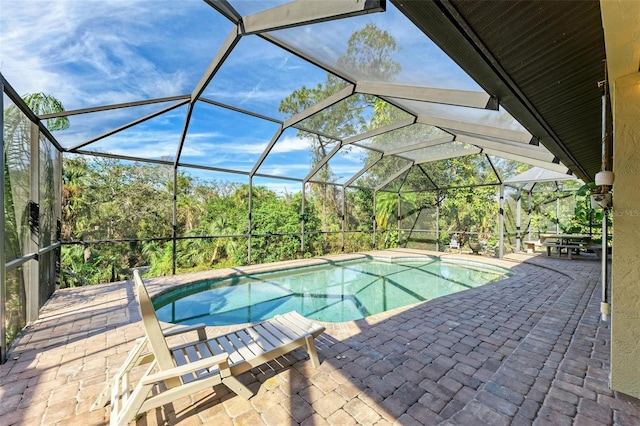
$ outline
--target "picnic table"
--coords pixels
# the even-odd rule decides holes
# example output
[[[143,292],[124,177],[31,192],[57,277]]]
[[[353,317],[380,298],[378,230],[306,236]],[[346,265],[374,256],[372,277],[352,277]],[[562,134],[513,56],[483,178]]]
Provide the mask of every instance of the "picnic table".
[[[560,257],[562,250],[565,249],[570,260],[574,251],[577,255],[581,249],[587,249],[591,247],[591,236],[583,234],[540,234],[540,245],[545,247],[547,250],[547,256],[551,256],[551,249],[555,247],[558,257]]]

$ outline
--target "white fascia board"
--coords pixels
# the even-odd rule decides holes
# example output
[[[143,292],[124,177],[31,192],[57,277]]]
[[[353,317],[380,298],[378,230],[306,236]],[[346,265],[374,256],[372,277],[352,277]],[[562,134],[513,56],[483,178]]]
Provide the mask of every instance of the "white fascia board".
[[[523,143],[528,143],[533,136],[527,132],[506,129],[488,126],[461,121],[423,115],[418,115],[417,122],[434,126],[453,133],[457,130],[481,136],[483,135]]]
[[[386,83],[370,82],[358,82],[356,86],[356,92],[365,94],[369,94],[379,96],[387,96],[402,99],[475,108],[486,109],[492,104],[491,100],[491,96],[483,92],[479,92],[444,89]]]
[[[498,142],[494,140],[485,139],[477,137],[472,137],[464,135],[456,135],[456,140],[462,142],[474,145],[486,149],[491,149],[497,151],[518,155],[536,160],[552,162],[555,156],[543,147],[515,142],[510,142],[506,141],[502,142]]]
[[[306,25],[376,12],[385,11],[385,0],[364,1],[360,0],[324,0],[320,1],[314,0],[297,0],[249,15],[243,18],[242,26],[243,34],[253,34]]]

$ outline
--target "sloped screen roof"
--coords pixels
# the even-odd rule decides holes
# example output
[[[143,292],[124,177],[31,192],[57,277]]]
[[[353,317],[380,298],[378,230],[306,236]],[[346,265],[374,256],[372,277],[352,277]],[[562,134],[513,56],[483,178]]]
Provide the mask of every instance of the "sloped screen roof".
[[[45,2],[5,0],[0,20],[1,74],[19,94],[42,92],[61,100],[67,111],[53,116],[68,116],[70,128],[53,134],[65,152],[109,156],[138,161],[151,161],[218,172],[230,171],[240,175],[271,177],[397,191],[459,186],[451,158],[465,158],[476,170],[477,178],[467,184],[494,184],[504,180],[489,156],[532,166],[539,166],[565,174],[568,170],[545,148],[536,144],[537,135],[530,133],[498,105],[500,100],[483,90],[389,1],[239,1],[191,0],[175,3],[144,0],[120,1],[67,1]]]

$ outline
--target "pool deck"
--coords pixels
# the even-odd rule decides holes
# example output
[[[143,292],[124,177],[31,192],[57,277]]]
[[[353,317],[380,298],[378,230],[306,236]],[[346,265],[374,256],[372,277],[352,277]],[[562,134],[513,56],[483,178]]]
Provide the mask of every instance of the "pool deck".
[[[640,425],[640,400],[609,390],[610,323],[600,321],[600,261],[580,255],[571,260],[524,254],[507,256],[504,260],[468,255],[445,255],[449,257],[484,261],[511,268],[517,274],[502,281],[348,323],[326,324],[327,331],[316,340],[321,366],[315,370],[302,349],[240,376],[241,381],[257,393],[248,402],[219,386],[146,413],[135,424],[146,425],[263,425],[391,425]],[[4,425],[100,425],[108,423],[109,407],[89,413],[90,406],[143,332],[131,281],[57,291],[42,310],[40,319],[27,328],[0,369],[0,423]],[[149,280],[148,286],[155,295],[176,284],[176,276]],[[403,249],[375,253],[390,256],[418,256],[429,252]],[[180,275],[180,281],[213,277],[220,271]],[[229,327],[207,327],[211,336]],[[312,263],[351,257],[336,256]],[[252,272],[275,266],[247,268]]]

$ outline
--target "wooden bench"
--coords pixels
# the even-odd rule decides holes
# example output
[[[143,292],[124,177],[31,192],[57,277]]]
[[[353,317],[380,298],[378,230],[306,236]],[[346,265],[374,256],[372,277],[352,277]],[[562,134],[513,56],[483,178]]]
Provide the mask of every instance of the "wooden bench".
[[[535,252],[535,248],[539,246],[542,246],[541,242],[538,240],[534,241],[523,241],[523,243],[526,247],[527,251],[527,253],[533,253]]]
[[[588,250],[589,250],[593,251],[596,255],[598,259],[602,259],[602,255],[603,249],[602,245],[596,244],[590,244],[584,247]]]

